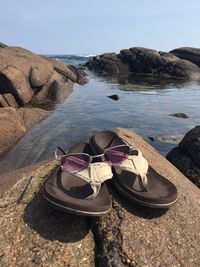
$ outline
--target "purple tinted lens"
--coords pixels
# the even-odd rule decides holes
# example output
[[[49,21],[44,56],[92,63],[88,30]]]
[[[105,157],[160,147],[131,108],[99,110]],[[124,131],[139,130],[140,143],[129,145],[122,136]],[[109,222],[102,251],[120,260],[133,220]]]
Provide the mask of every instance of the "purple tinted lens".
[[[124,146],[115,147],[111,148],[105,152],[105,157],[106,161],[108,161],[114,164],[117,163],[119,163],[126,159],[127,159],[128,155],[129,157],[129,153],[130,149],[129,146],[124,145]]]
[[[63,167],[64,170],[72,172],[77,172],[82,170],[88,167],[89,163],[89,156],[84,154],[71,154],[73,155],[64,156],[61,161],[61,163]]]

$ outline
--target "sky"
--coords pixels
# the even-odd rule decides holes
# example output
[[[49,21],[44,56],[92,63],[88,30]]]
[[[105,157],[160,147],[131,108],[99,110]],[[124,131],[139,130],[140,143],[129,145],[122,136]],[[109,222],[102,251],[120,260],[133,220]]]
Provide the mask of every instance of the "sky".
[[[0,0],[0,23],[1,27],[0,34],[0,41],[9,45],[20,46],[40,54],[89,54],[94,55],[106,52],[118,52],[122,49],[137,46],[151,48],[161,51],[169,51],[175,48],[186,46],[195,47],[200,47],[200,0],[141,0],[137,1],[133,0],[57,0]]]

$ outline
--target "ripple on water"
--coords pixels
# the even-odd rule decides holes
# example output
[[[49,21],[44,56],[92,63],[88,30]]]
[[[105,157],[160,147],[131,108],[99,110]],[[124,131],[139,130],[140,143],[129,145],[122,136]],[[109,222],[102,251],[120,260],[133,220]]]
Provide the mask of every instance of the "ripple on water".
[[[141,135],[157,149],[164,154],[176,145],[166,143],[152,142],[148,140],[148,136],[162,135],[163,136],[171,136],[182,135],[192,128],[200,123],[200,107],[199,103],[200,95],[200,85],[195,82],[176,82],[140,77],[130,80],[119,78],[118,80],[99,77],[90,72],[89,73],[90,82],[82,86],[75,84],[73,93],[69,97],[64,103],[55,105],[52,116],[34,126],[0,162],[0,167],[1,173],[26,166],[54,156],[54,149],[58,144],[66,149],[73,143],[87,140],[95,131],[118,127],[124,127]],[[183,112],[189,115],[190,118],[184,120],[180,118],[170,117],[170,113]],[[117,94],[121,98],[117,101],[113,101],[106,96],[109,94]]]

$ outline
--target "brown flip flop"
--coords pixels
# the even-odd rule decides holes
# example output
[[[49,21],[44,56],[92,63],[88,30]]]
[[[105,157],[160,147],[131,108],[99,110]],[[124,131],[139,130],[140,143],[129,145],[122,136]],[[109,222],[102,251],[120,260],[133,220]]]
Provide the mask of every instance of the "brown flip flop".
[[[93,158],[97,156],[91,156],[92,154],[89,144],[83,143],[74,145],[66,154],[62,149],[60,149],[65,155],[60,158],[60,165],[50,176],[45,185],[43,193],[46,200],[56,208],[74,214],[88,216],[100,216],[110,211],[111,207],[111,198],[104,180],[112,179],[112,173],[110,165],[105,162],[93,162]]]
[[[96,154],[104,153],[110,151],[111,158],[113,169],[113,173],[114,175],[112,180],[114,185],[118,191],[131,200],[136,203],[140,205],[149,207],[154,208],[167,208],[173,205],[177,201],[178,195],[177,189],[174,184],[164,177],[159,174],[150,166],[148,164],[147,160],[143,156],[140,150],[135,149],[134,147],[125,140],[124,140],[115,133],[111,131],[101,131],[103,132],[98,132],[92,136],[89,143],[91,147]],[[128,152],[124,152],[128,145],[129,149]],[[117,157],[121,157],[119,162]]]

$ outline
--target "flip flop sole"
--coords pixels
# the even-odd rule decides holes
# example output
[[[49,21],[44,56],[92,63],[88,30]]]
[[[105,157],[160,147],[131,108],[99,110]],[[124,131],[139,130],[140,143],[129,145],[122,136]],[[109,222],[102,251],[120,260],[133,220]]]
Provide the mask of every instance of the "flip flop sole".
[[[47,201],[55,208],[60,210],[61,211],[70,213],[75,215],[88,216],[92,216],[94,217],[101,216],[108,213],[111,209],[113,207],[110,207],[107,211],[101,212],[90,212],[74,209],[64,206],[49,199],[45,194],[44,192],[43,195],[46,200]]]
[[[124,196],[133,202],[139,205],[152,208],[168,208],[172,206],[178,199],[178,195],[177,197],[173,202],[161,204],[159,202],[159,204],[157,203],[147,202],[140,200],[129,194],[118,185],[118,182],[117,184],[113,178],[112,182],[116,189]]]

